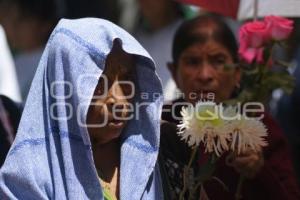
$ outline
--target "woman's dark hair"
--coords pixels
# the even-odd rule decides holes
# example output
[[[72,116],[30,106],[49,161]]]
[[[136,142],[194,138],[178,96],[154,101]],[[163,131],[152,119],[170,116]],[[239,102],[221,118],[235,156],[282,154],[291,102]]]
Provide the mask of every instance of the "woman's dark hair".
[[[176,65],[181,54],[185,49],[194,44],[197,43],[203,44],[209,40],[215,41],[223,45],[230,53],[232,57],[234,62],[238,61],[237,53],[238,49],[237,43],[234,35],[229,26],[225,23],[221,17],[215,15],[209,14],[205,14],[207,15],[202,15],[190,20],[183,22],[175,34],[173,42],[172,53],[173,61]],[[211,28],[212,31],[204,31],[208,29],[206,28]]]

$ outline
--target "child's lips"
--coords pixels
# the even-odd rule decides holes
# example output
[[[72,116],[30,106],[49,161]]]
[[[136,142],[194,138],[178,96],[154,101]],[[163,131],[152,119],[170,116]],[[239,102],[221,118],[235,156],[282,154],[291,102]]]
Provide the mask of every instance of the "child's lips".
[[[122,128],[124,125],[125,124],[124,121],[117,120],[113,120],[109,122],[108,125],[108,126],[112,128],[117,128],[115,129],[119,128]]]

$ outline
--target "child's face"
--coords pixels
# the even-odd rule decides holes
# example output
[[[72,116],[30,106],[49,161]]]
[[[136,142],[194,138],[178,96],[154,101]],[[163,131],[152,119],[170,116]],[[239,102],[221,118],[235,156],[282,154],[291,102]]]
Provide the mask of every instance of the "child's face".
[[[240,81],[240,73],[238,69],[224,69],[225,64],[233,64],[233,60],[231,55],[227,49],[222,45],[212,40],[211,40],[203,44],[196,43],[185,49],[180,56],[176,67],[171,67],[172,73],[177,84],[177,85],[185,95],[185,97],[188,102],[195,103],[201,99],[208,99],[213,100],[216,102],[220,102],[229,99],[235,87]],[[209,95],[213,94],[214,99],[210,99]]]
[[[94,128],[90,127],[88,129],[92,143],[95,144],[103,144],[111,141],[119,137],[126,124],[126,120],[124,118],[128,117],[129,113],[129,105],[134,88],[130,85],[118,81],[133,81],[133,61],[132,57],[121,50],[114,47],[112,51],[107,58],[106,63],[105,70],[95,90],[93,99],[88,111],[87,118],[87,125],[97,125],[99,126]]]

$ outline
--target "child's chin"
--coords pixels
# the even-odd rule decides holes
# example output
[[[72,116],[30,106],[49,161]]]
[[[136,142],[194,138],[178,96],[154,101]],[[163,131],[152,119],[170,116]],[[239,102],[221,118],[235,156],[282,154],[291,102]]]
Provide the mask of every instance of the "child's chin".
[[[98,144],[105,144],[111,142],[120,137],[121,133],[121,131],[122,129],[118,130],[111,131],[106,133],[104,137],[98,139]]]

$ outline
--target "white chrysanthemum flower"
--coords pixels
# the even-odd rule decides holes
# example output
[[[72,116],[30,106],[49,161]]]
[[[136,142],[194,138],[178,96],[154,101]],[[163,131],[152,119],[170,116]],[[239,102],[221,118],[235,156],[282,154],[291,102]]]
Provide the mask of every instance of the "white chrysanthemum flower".
[[[185,129],[189,129],[190,127],[190,123],[192,119],[194,114],[193,109],[193,107],[189,106],[187,107],[183,107],[180,113],[181,113],[182,117],[181,125],[180,123],[178,126],[179,130],[179,134],[183,133]]]
[[[248,151],[249,149],[253,150],[257,152],[261,150],[262,147],[267,146],[267,140],[266,142],[265,138],[267,135],[267,130],[265,126],[261,121],[253,119],[246,119],[245,117],[241,116],[241,120],[234,120],[230,122],[231,130],[232,130],[231,139],[231,144],[230,148],[239,154]]]
[[[181,124],[178,125],[179,130],[178,134],[187,142],[189,146],[198,146],[202,142],[205,147],[205,151],[210,153],[215,152],[216,155],[220,156],[224,150],[229,150],[228,141],[230,139],[230,135],[226,130],[225,125],[226,125],[225,121],[220,118],[219,113],[216,109],[217,105],[212,102],[198,102],[195,107],[191,107],[183,108],[181,112],[182,118]]]
[[[206,152],[210,153],[214,152],[218,157],[225,151],[231,150],[235,151],[239,154],[251,149],[258,152],[262,147],[267,145],[265,138],[267,135],[267,130],[265,126],[261,121],[253,119],[247,119],[237,112],[237,107],[228,107],[220,112],[221,106],[218,109],[216,104],[212,102],[198,102],[195,107],[190,106],[182,109],[181,113],[182,117],[182,121],[178,126],[179,130],[178,134],[192,147],[197,146],[202,142],[204,145]]]

